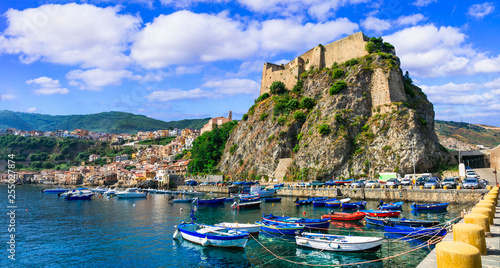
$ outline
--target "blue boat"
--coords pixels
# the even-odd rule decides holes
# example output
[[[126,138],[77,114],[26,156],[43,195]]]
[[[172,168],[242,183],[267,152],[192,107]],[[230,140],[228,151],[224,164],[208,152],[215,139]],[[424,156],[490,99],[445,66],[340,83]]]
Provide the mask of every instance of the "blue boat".
[[[264,202],[281,202],[281,198],[264,198]]]
[[[382,201],[380,205],[379,204],[379,209],[382,210],[401,210],[402,208],[403,202],[396,202],[388,204],[382,204]]]
[[[326,202],[330,202],[338,200],[335,198],[331,199],[319,200],[313,201],[313,205],[314,207],[318,207],[325,206],[326,204]]]
[[[338,208],[340,207],[342,203],[338,200],[333,200],[335,201],[325,201],[325,206],[329,207]]]
[[[188,198],[184,199],[175,199],[171,201],[174,203],[190,203],[194,201],[196,199],[194,198]]]
[[[328,219],[313,219],[303,218],[284,216],[275,216],[271,214],[270,214],[266,216],[264,212],[263,216],[263,220],[271,222],[273,222],[285,224],[299,224],[304,226],[307,228],[328,228],[330,223]]]
[[[439,211],[446,210],[448,205],[449,205],[449,202],[445,202],[447,203],[429,204],[419,204],[413,203],[411,206],[412,210],[417,211]]]
[[[226,197],[224,200],[224,202],[233,202],[234,201],[234,197],[229,197],[231,198]]]
[[[439,221],[430,221],[424,220],[408,219],[404,218],[398,219],[383,218],[366,216],[365,219],[367,223],[368,224],[378,226],[396,226],[394,225],[413,227],[431,227],[439,224]]]
[[[447,232],[445,228],[436,228],[416,227],[412,227],[397,225],[393,226],[395,227],[389,226],[384,226],[384,231],[390,233],[400,234],[412,236],[432,237],[435,236],[445,236]]]
[[[284,235],[295,235],[297,231],[303,231],[305,227],[303,226],[305,225],[295,224],[287,224],[275,222],[271,222],[264,220],[255,223],[261,226],[261,231],[279,234]]]
[[[295,201],[296,205],[300,206],[301,205],[307,205],[311,204],[315,201],[320,201],[328,199],[325,197],[312,197],[304,200],[299,200],[299,198],[298,197]]]
[[[91,191],[87,190],[76,190],[70,193],[69,193],[65,196],[65,200],[89,200],[92,198],[93,194]]]
[[[197,204],[200,205],[214,205],[223,204],[225,200],[225,198],[223,197],[221,198],[203,199],[197,199]]]
[[[69,189],[59,188],[56,188],[52,189],[45,189],[41,191],[44,193],[50,194],[54,194],[63,193],[69,191]]]
[[[342,205],[341,205],[343,209],[360,209],[365,208],[367,202],[365,201],[358,201],[360,202],[348,203],[342,203]]]
[[[334,180],[329,180],[325,182],[324,185],[329,186],[337,185],[336,184]]]

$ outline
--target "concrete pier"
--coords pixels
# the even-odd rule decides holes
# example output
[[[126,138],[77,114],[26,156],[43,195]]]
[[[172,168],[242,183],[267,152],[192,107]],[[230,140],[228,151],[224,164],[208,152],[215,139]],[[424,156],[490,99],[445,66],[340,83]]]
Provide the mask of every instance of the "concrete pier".
[[[492,237],[486,237],[486,242],[487,254],[481,256],[482,267],[491,268],[495,268],[499,267],[500,261],[500,206],[497,206],[496,209],[494,221],[494,224],[490,226]],[[437,262],[436,249],[434,249],[416,268],[433,268],[437,267]],[[443,241],[453,241],[453,233],[449,232],[444,238]],[[464,223],[463,219],[460,223]]]

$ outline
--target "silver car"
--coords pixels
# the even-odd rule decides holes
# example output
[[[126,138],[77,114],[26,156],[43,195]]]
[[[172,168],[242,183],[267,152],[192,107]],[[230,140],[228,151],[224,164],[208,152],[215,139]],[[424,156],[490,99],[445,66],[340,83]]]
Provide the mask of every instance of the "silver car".
[[[484,188],[484,183],[478,179],[476,178],[467,178],[463,183],[463,188],[465,189],[469,189],[473,188],[477,189]]]

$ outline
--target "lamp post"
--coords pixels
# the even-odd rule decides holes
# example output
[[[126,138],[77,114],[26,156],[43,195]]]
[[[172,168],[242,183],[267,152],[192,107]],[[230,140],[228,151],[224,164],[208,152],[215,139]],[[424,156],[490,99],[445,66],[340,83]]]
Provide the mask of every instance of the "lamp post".
[[[499,186],[497,178],[497,175],[496,166],[493,172],[495,175],[495,181],[497,188]]]
[[[413,146],[414,148],[415,139],[413,139],[412,142],[412,157],[413,165],[414,173],[413,176],[414,174],[413,178],[415,184],[416,181],[416,174],[415,161],[414,150]]]

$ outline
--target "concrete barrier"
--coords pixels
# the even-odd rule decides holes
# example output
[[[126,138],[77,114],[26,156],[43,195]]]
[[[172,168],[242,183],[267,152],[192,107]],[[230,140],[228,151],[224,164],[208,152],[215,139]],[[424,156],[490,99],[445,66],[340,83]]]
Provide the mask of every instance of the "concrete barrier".
[[[485,234],[484,229],[480,226],[473,224],[462,223],[458,223],[453,226],[453,240],[458,242],[462,242],[471,245],[475,247],[480,251],[481,255],[486,255],[487,253]]]
[[[448,188],[448,186],[446,185],[442,187],[444,188],[443,189],[447,190]]]
[[[488,190],[491,190],[493,187],[489,185],[485,188]]]
[[[452,241],[444,241],[436,244],[437,268],[476,268],[482,266],[481,259],[481,254],[479,250],[475,247],[468,244],[462,242]]]
[[[431,186],[431,189],[434,190],[436,189],[436,186]]]
[[[424,189],[424,188],[421,184],[419,187],[420,189]]]
[[[494,212],[490,209],[483,207],[475,207],[471,209],[471,213],[482,214],[488,216],[489,220],[490,226],[493,224]]]
[[[459,190],[461,190],[462,187],[459,185],[457,185],[456,189]]]
[[[484,229],[486,237],[491,235],[489,221],[489,217],[481,214],[471,213],[466,215],[465,214],[464,219],[465,223],[475,224],[480,226]]]

